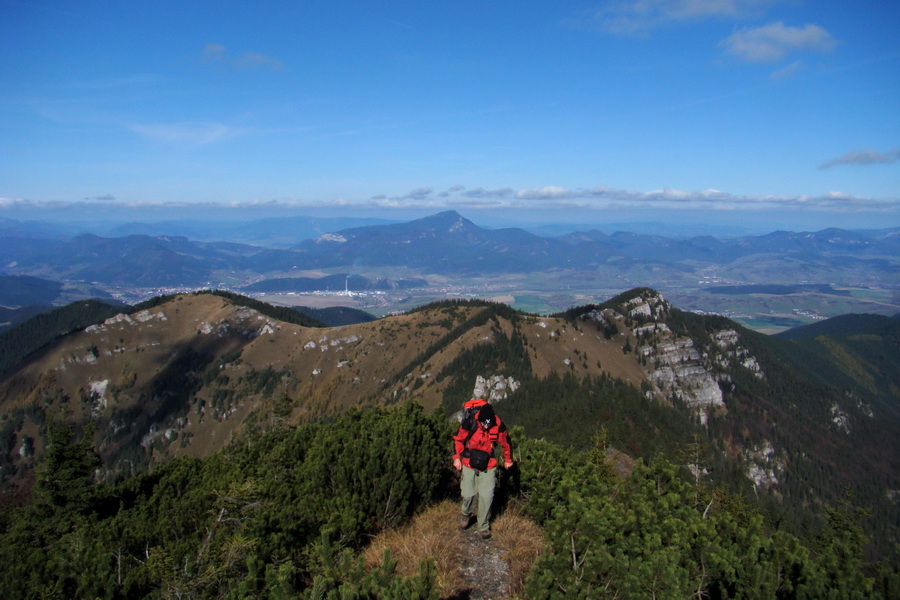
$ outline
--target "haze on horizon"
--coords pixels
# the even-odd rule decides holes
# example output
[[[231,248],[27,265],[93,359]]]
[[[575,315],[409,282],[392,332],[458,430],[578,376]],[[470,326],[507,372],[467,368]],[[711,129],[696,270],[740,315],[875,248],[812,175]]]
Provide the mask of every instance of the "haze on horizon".
[[[900,5],[885,0],[849,4],[835,0],[599,0],[594,2],[482,3],[266,2],[251,4],[136,2],[124,4],[8,0],[0,5],[0,58],[6,68],[0,95],[0,218],[61,218],[75,213],[159,215],[160,220],[198,212],[217,217],[297,214],[372,216],[401,221],[451,209],[484,226],[515,222],[571,222],[591,224],[640,221],[742,226],[752,230],[896,227],[900,219]]]

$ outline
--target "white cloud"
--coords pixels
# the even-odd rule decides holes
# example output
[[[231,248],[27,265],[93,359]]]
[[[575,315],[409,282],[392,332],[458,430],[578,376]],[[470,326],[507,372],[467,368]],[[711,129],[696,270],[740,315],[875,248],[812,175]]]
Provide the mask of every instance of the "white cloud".
[[[763,26],[739,31],[720,42],[727,52],[744,61],[762,63],[776,62],[795,52],[809,51],[814,52],[826,52],[832,49],[837,43],[830,33],[818,25],[808,24],[803,27],[788,26],[781,22],[775,22]]]
[[[20,198],[12,198],[0,197],[0,209],[7,209],[14,208],[21,205],[24,201]]]
[[[646,196],[649,199],[656,199],[680,202],[685,201],[689,201],[693,199],[693,195],[685,191],[669,188],[663,188],[665,189],[652,191],[647,193]]]
[[[223,140],[239,134],[241,130],[220,123],[208,122],[180,122],[178,123],[146,124],[131,123],[126,125],[128,129],[148,139],[170,143],[182,143],[198,145],[203,145]]]
[[[282,62],[278,60],[256,52],[246,52],[235,57],[231,56],[225,46],[213,43],[205,45],[202,55],[202,62],[206,64],[216,63],[241,69],[251,69],[266,68],[276,70],[282,69],[284,66]]]
[[[478,187],[465,191],[462,195],[468,198],[476,199],[499,198],[507,198],[513,196],[514,190],[508,187],[489,190],[482,187]]]
[[[848,165],[858,165],[891,164],[900,161],[900,148],[896,148],[885,152],[880,152],[870,149],[865,149],[847,153],[839,157],[828,160],[820,165],[819,169],[828,169],[835,166]]]
[[[217,44],[208,44],[204,47],[203,54],[203,58],[204,62],[215,62],[224,60],[227,50],[224,46]]]
[[[426,187],[421,187],[413,190],[401,198],[404,199],[409,199],[422,200],[432,195],[433,191],[432,188]]]
[[[687,209],[697,209],[714,211],[800,209],[838,211],[858,210],[865,211],[900,211],[900,199],[895,198],[887,199],[863,198],[839,192],[831,192],[819,196],[813,195],[783,196],[779,195],[743,196],[715,189],[689,191],[672,188],[666,188],[644,192],[611,188],[601,185],[590,188],[574,189],[555,186],[548,186],[532,189],[523,189],[511,194],[509,188],[501,188],[493,192],[480,188],[473,188],[463,193],[461,198],[452,199],[446,202],[447,206],[463,206],[472,208],[549,209],[565,207],[573,209],[600,210],[612,207],[622,208]]]
[[[524,189],[516,192],[516,198],[520,199],[535,200],[551,200],[566,199],[574,197],[573,192],[566,188],[555,186],[547,186],[537,189]]]
[[[716,16],[747,17],[758,14],[763,10],[774,4],[776,0],[670,0],[663,3],[669,5],[669,14],[678,18],[690,18]]]
[[[364,200],[345,199],[319,200],[236,201],[227,203],[126,202],[92,199],[77,202],[45,201],[0,197],[0,210],[7,210],[12,213],[30,210],[62,210],[68,207],[112,207],[174,209],[207,207],[211,209],[250,210],[259,208],[301,210],[305,208],[366,209],[397,209],[438,211],[457,208],[471,210],[567,210],[573,219],[579,211],[630,210],[736,212],[794,210],[812,214],[816,212],[888,214],[894,219],[900,212],[900,198],[881,198],[861,197],[838,191],[833,191],[818,195],[738,195],[715,189],[691,191],[672,188],[666,188],[644,192],[598,186],[590,188],[570,188],[548,186],[517,191],[500,193],[485,193],[476,197],[465,193],[444,198],[430,192],[430,188],[421,188],[403,196],[376,195]],[[895,160],[900,160],[900,150],[894,152]]]
[[[461,185],[454,185],[448,189],[439,193],[438,196],[442,198],[446,198],[451,196],[453,194],[459,193],[465,190],[465,186]]]
[[[616,0],[607,2],[602,8],[593,13],[590,19],[591,24],[606,32],[616,35],[628,36],[645,34],[654,29],[673,23],[711,18],[745,18],[759,15],[778,0]]]
[[[798,60],[793,62],[771,74],[771,79],[787,79],[792,77],[798,73],[803,67],[803,62]]]
[[[448,208],[459,209],[473,208],[474,209],[497,208],[503,208],[508,207],[507,203],[500,199],[490,200],[492,199],[461,199],[458,198],[449,200],[446,204]]]
[[[235,65],[241,68],[258,68],[262,67],[274,69],[282,69],[284,66],[282,62],[276,59],[271,58],[259,53],[248,52],[241,55],[235,61]]]

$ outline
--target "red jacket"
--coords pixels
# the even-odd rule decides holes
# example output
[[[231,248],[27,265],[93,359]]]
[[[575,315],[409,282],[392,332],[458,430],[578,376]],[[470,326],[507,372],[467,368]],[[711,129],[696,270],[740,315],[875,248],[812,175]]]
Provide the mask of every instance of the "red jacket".
[[[470,439],[464,449],[464,443],[470,432],[461,426],[453,437],[454,443],[454,452],[453,459],[461,458],[463,465],[470,468],[469,458],[461,456],[465,449],[475,449],[487,452],[492,455],[489,460],[488,469],[495,468],[498,462],[493,456],[493,443],[499,443],[503,451],[505,463],[512,463],[511,449],[507,429],[500,419],[496,416],[496,424],[486,430],[476,423]]]

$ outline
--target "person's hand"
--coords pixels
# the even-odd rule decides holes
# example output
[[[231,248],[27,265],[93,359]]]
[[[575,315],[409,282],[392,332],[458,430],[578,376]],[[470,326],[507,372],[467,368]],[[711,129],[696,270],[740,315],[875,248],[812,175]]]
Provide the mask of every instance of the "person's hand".
[[[509,469],[513,466],[513,462],[512,461],[508,461],[504,463],[504,465],[505,469]]]
[[[456,470],[460,470],[462,469],[462,465],[461,460],[460,458],[454,458],[453,461],[453,465]]]

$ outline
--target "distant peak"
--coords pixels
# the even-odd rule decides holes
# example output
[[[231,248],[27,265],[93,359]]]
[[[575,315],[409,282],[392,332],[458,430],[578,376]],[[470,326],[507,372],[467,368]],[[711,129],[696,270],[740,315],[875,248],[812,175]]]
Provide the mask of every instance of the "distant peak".
[[[450,222],[454,222],[460,220],[465,220],[459,213],[454,210],[447,210],[422,219],[422,221]]]
[[[422,218],[417,223],[439,229],[446,229],[453,232],[466,228],[472,228],[476,227],[472,222],[465,218],[457,212],[453,210],[447,210],[428,217]]]

